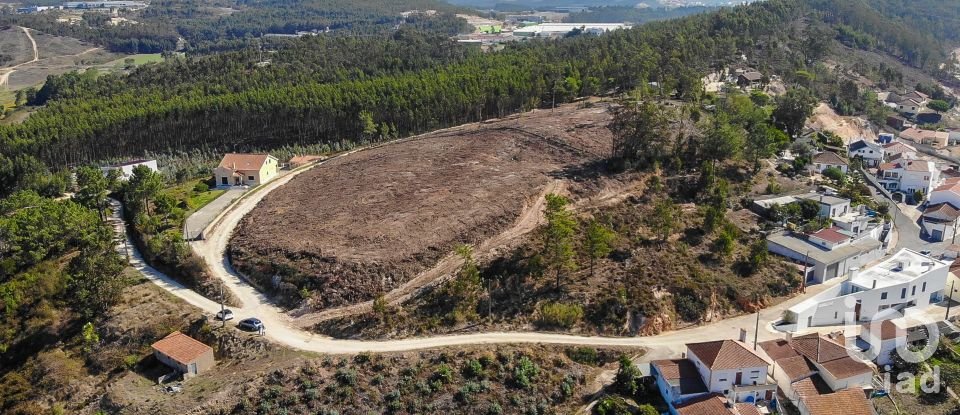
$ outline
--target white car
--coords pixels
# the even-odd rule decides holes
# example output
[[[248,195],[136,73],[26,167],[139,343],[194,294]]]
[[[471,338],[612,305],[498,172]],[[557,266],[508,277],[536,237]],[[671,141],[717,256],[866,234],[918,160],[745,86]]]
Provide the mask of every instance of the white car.
[[[233,312],[229,309],[224,309],[216,314],[215,317],[216,320],[220,320],[225,321],[231,320],[235,317],[234,316]]]

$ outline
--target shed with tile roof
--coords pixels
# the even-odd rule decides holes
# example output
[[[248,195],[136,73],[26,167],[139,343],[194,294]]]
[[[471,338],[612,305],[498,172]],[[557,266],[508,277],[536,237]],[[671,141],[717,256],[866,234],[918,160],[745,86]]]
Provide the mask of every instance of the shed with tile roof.
[[[184,334],[179,331],[175,331],[152,345],[155,357],[161,362],[183,373],[184,378],[195,376],[211,368],[215,365],[214,353],[211,347]]]

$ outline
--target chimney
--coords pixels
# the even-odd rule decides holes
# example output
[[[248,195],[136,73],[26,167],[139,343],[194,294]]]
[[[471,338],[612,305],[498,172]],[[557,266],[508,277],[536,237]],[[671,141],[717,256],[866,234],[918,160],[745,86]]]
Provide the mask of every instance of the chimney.
[[[848,270],[848,280],[851,280],[857,277],[859,273],[859,267],[853,267]]]
[[[747,338],[747,332],[745,329],[741,328],[740,330],[739,337],[739,341],[745,343]]]
[[[788,343],[792,341],[793,333],[788,331],[786,334],[786,340]]]

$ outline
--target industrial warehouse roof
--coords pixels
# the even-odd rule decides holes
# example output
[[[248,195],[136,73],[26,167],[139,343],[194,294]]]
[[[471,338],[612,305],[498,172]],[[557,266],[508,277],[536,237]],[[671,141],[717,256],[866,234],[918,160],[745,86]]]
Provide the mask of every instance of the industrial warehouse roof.
[[[767,239],[768,241],[784,247],[799,254],[805,254],[809,251],[809,258],[814,261],[823,264],[832,264],[853,256],[879,249],[883,244],[879,241],[872,238],[866,237],[848,244],[837,247],[831,250],[827,250],[798,237],[782,233],[780,234],[771,234]]]

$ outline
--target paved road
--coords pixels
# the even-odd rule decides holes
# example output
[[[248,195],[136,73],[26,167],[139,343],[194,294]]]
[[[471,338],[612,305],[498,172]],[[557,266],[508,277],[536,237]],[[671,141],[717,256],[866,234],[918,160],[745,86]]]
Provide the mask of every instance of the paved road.
[[[184,227],[184,237],[188,240],[196,239],[217,217],[221,213],[235,200],[245,193],[248,189],[241,187],[230,187],[225,192],[215,199],[192,214],[186,219]]]
[[[894,226],[897,232],[897,241],[895,250],[900,250],[905,248],[917,251],[926,250],[930,250],[932,255],[937,256],[945,251],[950,242],[935,242],[927,240],[921,237],[921,229],[916,220],[909,216],[901,210],[902,208],[911,209],[917,209],[913,206],[908,206],[902,207],[884,196],[871,187],[871,191],[874,199],[878,202],[887,204],[894,221]]]

